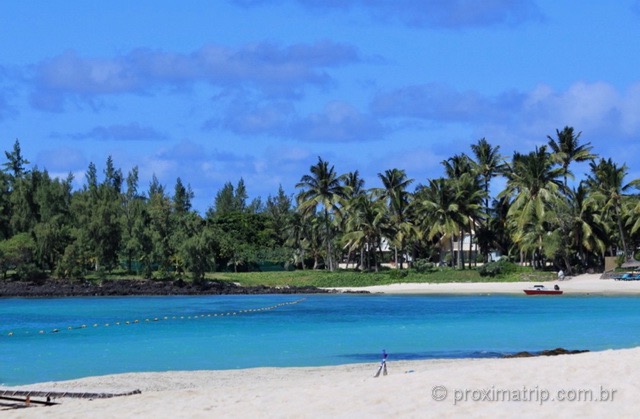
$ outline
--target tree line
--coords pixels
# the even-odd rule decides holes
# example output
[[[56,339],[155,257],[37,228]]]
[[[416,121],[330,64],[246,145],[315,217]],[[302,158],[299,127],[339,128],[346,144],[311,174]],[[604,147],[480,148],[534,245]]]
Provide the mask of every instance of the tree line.
[[[196,282],[204,279],[206,273],[221,270],[241,271],[265,269],[269,265],[289,269],[336,269],[341,262],[360,270],[378,270],[385,256],[402,269],[418,261],[451,264],[461,269],[479,261],[486,262],[493,251],[538,269],[551,264],[570,273],[603,267],[605,255],[620,256],[621,260],[632,259],[640,241],[640,201],[638,193],[640,178],[627,182],[627,166],[594,154],[590,143],[580,144],[580,135],[569,126],[548,137],[546,144],[526,153],[515,151],[509,159],[484,138],[471,145],[470,153],[459,153],[443,161],[443,176],[414,184],[403,169],[393,168],[378,173],[379,185],[368,189],[358,171],[339,174],[331,164],[320,157],[296,185],[296,192],[288,195],[281,186],[275,195],[249,201],[244,181],[228,182],[216,194],[213,204],[203,216],[192,208],[193,191],[178,178],[171,193],[154,176],[145,191],[140,188],[137,166],[124,175],[109,156],[101,175],[92,162],[86,171],[86,182],[78,191],[72,188],[73,177],[51,178],[46,169],[30,168],[17,139],[11,151],[5,151],[6,161],[0,174],[0,268],[3,278],[31,279],[52,276],[60,278],[82,278],[91,273],[106,275],[115,271],[147,278],[172,279],[190,275]],[[584,179],[574,179],[573,164],[583,162],[590,167]],[[505,188],[492,197],[492,184],[498,178],[502,178]],[[462,248],[464,238],[469,245],[468,251],[451,252]],[[480,254],[473,253],[471,244],[476,244]]]

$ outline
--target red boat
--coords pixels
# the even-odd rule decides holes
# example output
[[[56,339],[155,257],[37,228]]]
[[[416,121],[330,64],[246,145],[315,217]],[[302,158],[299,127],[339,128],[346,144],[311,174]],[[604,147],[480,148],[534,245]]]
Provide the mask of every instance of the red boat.
[[[557,285],[552,289],[547,288],[543,285],[535,285],[531,288],[527,289],[524,290],[525,294],[530,295],[559,295],[563,294],[563,291],[559,289]]]

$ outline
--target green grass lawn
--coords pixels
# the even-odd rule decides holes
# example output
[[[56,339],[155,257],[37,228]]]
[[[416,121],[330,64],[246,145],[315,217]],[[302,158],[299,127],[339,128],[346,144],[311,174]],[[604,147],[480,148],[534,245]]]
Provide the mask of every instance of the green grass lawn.
[[[232,282],[245,286],[260,286],[277,287],[296,286],[303,287],[307,286],[324,287],[359,287],[400,283],[453,283],[476,282],[540,282],[553,280],[557,277],[555,272],[534,270],[528,267],[522,267],[516,264],[509,263],[503,274],[494,277],[482,275],[475,269],[464,269],[460,270],[447,267],[435,268],[426,273],[420,273],[413,269],[398,270],[392,269],[385,269],[378,272],[358,272],[350,270],[340,270],[332,272],[321,270],[306,270],[238,273],[228,272],[218,272],[206,274],[206,280],[219,280]],[[93,281],[134,279],[143,280],[143,276],[127,273],[123,270],[116,270],[110,273],[91,273],[86,276],[86,280]],[[187,283],[192,280],[187,272],[183,278]]]
[[[404,271],[387,270],[378,273],[370,272],[336,271],[336,272],[304,270],[285,272],[216,273],[208,274],[207,279],[225,280],[234,282],[244,286],[305,286],[328,287],[351,287],[392,284],[397,283],[438,283],[461,282],[505,282],[528,281],[536,282],[552,280],[556,278],[554,272],[533,271],[529,268],[521,268],[516,272],[498,277],[483,277],[474,269],[458,270],[447,268],[429,273],[418,273],[412,270]]]

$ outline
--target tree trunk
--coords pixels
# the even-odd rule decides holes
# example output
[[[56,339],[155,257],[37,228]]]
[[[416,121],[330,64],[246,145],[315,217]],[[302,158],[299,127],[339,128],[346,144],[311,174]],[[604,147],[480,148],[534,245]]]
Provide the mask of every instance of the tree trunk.
[[[328,214],[328,210],[325,208],[324,212],[325,214],[325,239],[327,242],[327,251],[326,260],[329,271],[334,271],[332,256],[332,248],[331,244],[330,231]]]
[[[417,252],[416,245],[415,241],[412,241],[411,246],[411,261],[409,265],[408,266],[412,268],[416,259],[416,254]]]
[[[454,237],[452,234],[450,238],[451,254],[451,267],[455,267],[457,263],[456,255],[454,249]]]
[[[470,241],[469,246],[469,253],[468,268],[472,270],[472,259],[475,261],[475,258],[472,258],[473,250],[473,226],[473,222],[474,221],[470,220],[469,241]]]
[[[366,254],[366,258],[365,265],[367,272],[370,272],[371,270],[371,250],[373,247],[369,241],[367,244],[367,249],[365,253]]]
[[[626,262],[629,258],[628,250],[620,218],[619,209],[616,205],[616,213],[617,223],[622,244],[624,256]]]
[[[461,229],[459,234],[460,234],[458,241],[458,256],[459,254],[457,266],[460,270],[464,269],[464,262],[463,245],[464,233],[462,229]]]

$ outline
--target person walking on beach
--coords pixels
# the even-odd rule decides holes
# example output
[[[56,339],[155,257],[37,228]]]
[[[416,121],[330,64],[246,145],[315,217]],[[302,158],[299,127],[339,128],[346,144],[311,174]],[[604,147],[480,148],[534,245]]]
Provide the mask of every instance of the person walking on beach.
[[[383,372],[383,375],[387,376],[387,369],[386,362],[388,355],[384,349],[383,348],[382,355],[382,360],[379,368],[377,372],[374,377],[379,377],[380,373]]]

